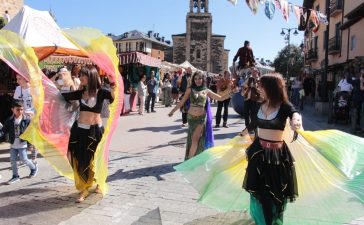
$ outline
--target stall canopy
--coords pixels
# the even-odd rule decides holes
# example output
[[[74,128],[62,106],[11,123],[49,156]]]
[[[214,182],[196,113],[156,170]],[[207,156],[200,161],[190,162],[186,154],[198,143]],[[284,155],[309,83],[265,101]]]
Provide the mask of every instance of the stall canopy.
[[[48,11],[41,11],[33,9],[25,5],[18,13],[2,30],[8,30],[18,34],[25,40],[25,42],[33,48],[39,60],[42,60],[47,57],[53,54],[64,55],[68,56],[69,55],[75,56],[86,57],[74,44],[65,37],[61,30],[52,17]]]
[[[181,64],[179,66],[185,69],[187,69],[188,67],[192,68],[190,69],[195,72],[196,71],[198,71],[198,69],[193,66],[190,62],[186,61]]]
[[[139,63],[148,66],[160,68],[162,64],[162,62],[161,60],[139,52],[132,52],[128,53],[123,53],[119,54],[119,59],[120,65],[130,64],[135,63]]]

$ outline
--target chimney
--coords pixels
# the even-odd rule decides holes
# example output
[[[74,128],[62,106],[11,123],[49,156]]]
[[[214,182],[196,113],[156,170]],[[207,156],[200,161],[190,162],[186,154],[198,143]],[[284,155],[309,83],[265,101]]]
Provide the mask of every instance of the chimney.
[[[126,31],[123,35],[124,38],[127,38],[129,33],[127,32]]]
[[[161,41],[164,42],[165,38],[166,37],[162,36]]]
[[[159,33],[157,33],[157,38],[159,38]]]
[[[170,45],[171,43],[171,41],[170,40],[166,40],[165,42]]]
[[[150,39],[153,35],[153,31],[149,30],[151,31],[148,31],[148,36]]]

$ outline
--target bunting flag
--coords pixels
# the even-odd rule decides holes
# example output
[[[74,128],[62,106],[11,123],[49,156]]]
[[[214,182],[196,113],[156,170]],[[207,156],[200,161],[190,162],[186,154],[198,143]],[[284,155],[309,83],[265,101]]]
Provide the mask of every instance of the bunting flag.
[[[258,0],[246,0],[246,2],[251,11],[255,14],[257,13],[258,7],[258,2],[259,4]]]
[[[268,18],[272,20],[275,13],[275,3],[274,5],[273,0],[267,0],[265,3],[265,14]]]
[[[238,4],[237,3],[237,0],[227,0],[234,5]]]
[[[300,18],[303,13],[302,9],[301,8],[297,6],[293,6],[294,13],[298,22],[299,25],[300,23]]]
[[[283,16],[283,17],[288,23],[289,17],[289,5],[287,1],[288,0],[281,0],[281,9]]]
[[[317,32],[318,27],[320,23],[328,25],[327,15],[313,9],[308,9],[291,3],[286,0],[245,0],[250,10],[255,14],[257,13],[258,9],[258,4],[260,3],[265,6],[264,12],[266,16],[270,19],[272,19],[275,13],[276,9],[282,10],[281,11],[284,19],[288,22],[290,13],[294,13],[298,21],[299,26],[305,26],[307,19],[307,15],[302,10],[311,10],[311,15],[309,19],[312,23],[311,26],[314,27],[314,32]],[[235,5],[237,4],[237,0],[227,0],[231,3]]]
[[[277,9],[281,10],[281,0],[274,0],[275,5]]]

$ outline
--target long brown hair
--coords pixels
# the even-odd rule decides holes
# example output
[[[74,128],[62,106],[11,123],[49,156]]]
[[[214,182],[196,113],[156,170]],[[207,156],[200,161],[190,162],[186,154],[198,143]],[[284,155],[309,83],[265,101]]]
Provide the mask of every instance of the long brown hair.
[[[96,96],[97,91],[101,88],[101,83],[97,69],[93,66],[85,66],[81,68],[80,75],[84,75],[88,77],[88,79],[87,90],[90,96]]]
[[[281,74],[277,73],[271,73],[263,75],[259,80],[259,82],[260,86],[264,89],[267,98],[266,101],[268,101],[269,107],[276,107],[280,105],[282,103],[286,103],[289,101],[287,95],[285,82]]]

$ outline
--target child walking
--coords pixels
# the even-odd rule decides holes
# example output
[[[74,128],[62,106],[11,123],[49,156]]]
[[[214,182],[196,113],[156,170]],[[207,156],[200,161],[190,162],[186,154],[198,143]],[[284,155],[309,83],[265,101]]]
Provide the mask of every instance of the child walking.
[[[9,138],[9,143],[11,144],[10,155],[10,159],[13,175],[11,179],[6,183],[10,185],[20,180],[20,177],[18,173],[17,161],[18,157],[29,167],[30,171],[29,178],[35,177],[38,171],[38,167],[30,160],[28,158],[27,153],[27,149],[32,147],[29,143],[24,140],[20,138],[21,134],[25,131],[29,124],[30,120],[24,116],[24,109],[23,102],[19,100],[14,100],[12,104],[12,109],[13,115],[9,118],[8,118],[4,124],[4,127],[0,122],[0,137],[5,136],[3,135],[8,134]]]

